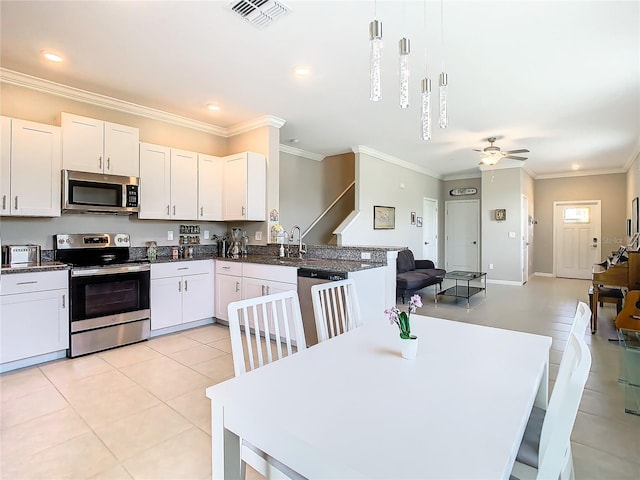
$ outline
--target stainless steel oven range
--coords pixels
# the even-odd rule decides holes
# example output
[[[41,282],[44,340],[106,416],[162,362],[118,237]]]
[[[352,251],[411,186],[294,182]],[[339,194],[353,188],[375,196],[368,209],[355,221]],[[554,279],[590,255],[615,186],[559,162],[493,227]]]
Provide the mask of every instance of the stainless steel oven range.
[[[66,355],[73,357],[133,343],[148,339],[150,332],[150,263],[145,260],[130,260],[129,254],[130,240],[129,234],[99,233],[101,234],[64,234],[54,235],[54,247],[56,260],[72,265],[70,272],[70,347]]]

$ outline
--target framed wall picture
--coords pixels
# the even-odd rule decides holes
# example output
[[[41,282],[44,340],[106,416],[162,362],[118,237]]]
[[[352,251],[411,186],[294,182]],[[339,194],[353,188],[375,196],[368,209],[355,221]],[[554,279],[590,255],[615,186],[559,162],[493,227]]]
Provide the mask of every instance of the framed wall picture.
[[[626,231],[627,236],[630,237],[633,235],[632,228],[632,223],[631,219],[626,219],[626,227],[627,225]]]
[[[374,206],[374,229],[395,229],[395,207],[379,206]]]
[[[506,209],[496,209],[495,212],[495,220],[498,221],[505,221],[506,219]]]
[[[416,212],[411,212],[410,221],[412,226],[416,224]]]

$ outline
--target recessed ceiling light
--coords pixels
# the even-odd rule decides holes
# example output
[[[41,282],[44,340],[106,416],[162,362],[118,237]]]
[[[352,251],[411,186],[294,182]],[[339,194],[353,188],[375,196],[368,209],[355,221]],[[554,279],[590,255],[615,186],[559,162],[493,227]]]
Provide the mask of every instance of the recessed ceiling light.
[[[213,111],[219,111],[221,107],[219,105],[215,104],[210,104],[206,107],[210,110]]]
[[[310,75],[310,69],[308,66],[304,65],[299,65],[295,67],[294,68],[294,73],[299,76],[306,76]]]
[[[62,57],[56,54],[51,52],[43,51],[43,55],[47,60],[58,63],[63,61]]]
[[[576,170],[580,169],[580,166],[577,164],[572,164],[572,167],[570,167],[574,170]]]

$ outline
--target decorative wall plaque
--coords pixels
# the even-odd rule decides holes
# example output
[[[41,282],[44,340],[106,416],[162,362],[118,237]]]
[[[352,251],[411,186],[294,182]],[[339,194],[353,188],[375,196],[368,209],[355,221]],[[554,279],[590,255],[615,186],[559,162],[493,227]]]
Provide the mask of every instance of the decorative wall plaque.
[[[452,196],[462,196],[473,195],[477,194],[477,188],[473,187],[466,187],[462,188],[458,188],[450,190],[449,194]]]

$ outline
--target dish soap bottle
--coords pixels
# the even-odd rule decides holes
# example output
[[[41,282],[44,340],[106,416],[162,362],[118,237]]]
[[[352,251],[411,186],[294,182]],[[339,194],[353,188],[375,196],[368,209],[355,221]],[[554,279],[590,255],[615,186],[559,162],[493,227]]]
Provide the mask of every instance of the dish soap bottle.
[[[281,242],[279,250],[279,255],[280,257],[284,257],[285,253],[283,244]]]

